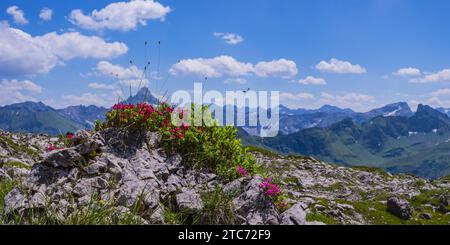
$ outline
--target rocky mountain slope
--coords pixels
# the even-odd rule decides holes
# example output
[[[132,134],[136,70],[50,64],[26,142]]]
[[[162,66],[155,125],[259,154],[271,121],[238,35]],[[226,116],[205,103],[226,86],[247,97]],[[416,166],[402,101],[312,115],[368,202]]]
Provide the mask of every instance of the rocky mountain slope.
[[[68,118],[61,114],[56,110],[40,102],[24,102],[0,107],[0,129],[17,132],[42,133],[48,133],[54,135],[61,134],[67,132],[73,132],[84,127],[82,125]]]
[[[350,118],[345,119],[326,128],[312,128],[303,130],[297,133],[270,138],[263,140],[246,135],[240,135],[247,144],[263,146],[285,154],[298,154],[314,156],[322,160],[348,166],[363,165],[367,166],[382,167],[394,173],[410,173],[429,178],[435,178],[450,174],[449,150],[450,146],[450,117],[428,106],[419,105],[417,112],[412,117],[392,116],[379,116],[361,124],[356,123]]]
[[[277,208],[263,189],[265,179],[259,175],[250,175],[231,180],[225,179],[208,170],[189,168],[178,154],[168,154],[161,146],[161,136],[158,132],[134,131],[123,129],[108,128],[97,132],[78,131],[72,139],[76,144],[67,148],[48,151],[48,146],[61,146],[63,138],[55,138],[45,135],[19,134],[0,132],[0,223],[13,224],[21,223],[36,224],[333,224],[450,224],[449,200],[450,180],[445,178],[431,181],[407,175],[391,175],[379,169],[338,167],[307,157],[285,157],[255,148],[251,149],[263,173],[281,181],[281,187],[287,198],[287,205],[284,209]]]
[[[105,117],[105,113],[109,110],[105,108],[92,105],[88,106],[79,105],[77,106],[70,106],[63,109],[57,110],[60,114],[78,124],[83,126],[86,129],[92,129],[96,120],[104,121]]]

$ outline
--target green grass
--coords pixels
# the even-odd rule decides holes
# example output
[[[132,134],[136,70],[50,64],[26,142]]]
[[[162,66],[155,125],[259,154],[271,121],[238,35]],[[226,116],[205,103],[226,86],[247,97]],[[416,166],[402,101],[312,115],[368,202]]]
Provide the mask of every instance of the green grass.
[[[15,167],[24,169],[31,170],[32,167],[21,162],[9,162],[1,164],[0,163],[0,167]]]
[[[363,171],[371,173],[374,173],[384,177],[389,177],[389,175],[384,169],[375,167],[363,166],[352,166],[351,168],[359,171]]]
[[[135,204],[130,207],[128,212],[123,213],[119,211],[117,203],[113,200],[106,202],[102,200],[98,195],[93,195],[88,205],[80,209],[71,210],[65,215],[61,215],[49,208],[31,208],[21,213],[11,213],[7,215],[0,215],[0,224],[34,225],[133,225],[144,224],[143,219],[140,218],[144,213],[142,198],[138,198]],[[4,180],[0,182],[0,214],[3,214],[3,204],[4,198],[17,184],[17,182]]]
[[[324,214],[317,212],[313,212],[315,211],[311,212],[307,213],[306,217],[306,221],[310,222],[315,221],[323,222],[324,223],[328,225],[336,225],[340,223],[334,219]]]
[[[5,148],[11,148],[14,152],[18,153],[22,153],[23,152],[30,156],[31,157],[36,160],[39,159],[39,155],[36,151],[29,148],[28,146],[20,144],[15,143],[14,141],[4,136],[0,136],[0,145],[1,145]]]
[[[175,211],[168,207],[164,206],[163,217],[164,215],[164,220],[165,224],[172,225],[184,225],[188,223],[189,216],[187,213],[180,211]]]
[[[280,157],[280,155],[275,152],[265,148],[254,146],[245,146],[246,150],[249,152],[259,153],[266,156],[273,157]]]
[[[199,221],[202,224],[216,225],[220,224],[225,225],[229,225],[234,223],[234,215],[232,201],[234,196],[224,193],[220,187],[216,187],[216,189],[212,192],[207,192],[201,194],[204,204],[204,208],[200,214]]]
[[[0,213],[2,213],[4,205],[4,199],[7,194],[18,184],[17,181],[11,180],[4,179],[0,180]]]

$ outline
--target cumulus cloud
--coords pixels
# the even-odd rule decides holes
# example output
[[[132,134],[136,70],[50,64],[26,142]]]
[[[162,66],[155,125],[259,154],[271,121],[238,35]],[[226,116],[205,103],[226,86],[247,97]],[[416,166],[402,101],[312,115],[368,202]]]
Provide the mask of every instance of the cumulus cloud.
[[[234,77],[239,76],[246,76],[254,74],[260,77],[273,77],[290,78],[296,75],[298,71],[295,62],[285,59],[275,60],[268,62],[260,62],[255,65],[248,63],[238,61],[232,57],[228,56],[219,56],[212,58],[201,58],[181,60],[170,68],[169,72],[174,75],[185,74],[183,75],[191,74],[217,78],[219,77],[228,76]]]
[[[52,52],[51,47],[40,42],[30,35],[18,29],[8,27],[6,24],[0,24],[0,75],[28,75],[40,73],[46,73],[52,69],[58,62],[58,57]]]
[[[325,79],[321,78],[317,78],[312,76],[309,76],[304,79],[302,79],[298,81],[300,84],[309,85],[325,85],[327,84]]]
[[[17,6],[11,6],[7,8],[6,13],[12,16],[15,22],[15,23],[23,25],[29,23],[27,19],[25,17],[24,11],[22,10]]]
[[[444,70],[434,73],[429,74],[420,78],[411,79],[410,82],[413,83],[426,83],[443,82],[450,81],[450,69],[444,69]]]
[[[36,84],[29,80],[20,81],[16,80],[7,80],[3,79],[0,83],[0,104],[5,104],[16,103],[26,101],[36,101],[33,97],[26,93],[42,93],[42,87]]]
[[[144,76],[144,71],[140,70],[137,66],[133,65],[129,66],[130,67],[125,67],[105,61],[100,61],[97,65],[95,69],[100,75],[104,75],[113,78],[118,79],[119,84],[124,86],[127,90],[131,85],[131,88],[141,88],[148,85],[150,80],[144,79],[143,74]]]
[[[41,10],[39,14],[39,18],[45,21],[50,21],[52,18],[53,14],[53,10],[46,7],[42,9]]]
[[[416,68],[409,67],[407,68],[402,68],[393,73],[393,75],[400,76],[420,76],[422,74],[420,70]]]
[[[101,83],[97,83],[93,82],[95,83],[91,83],[87,86],[94,89],[107,89],[111,90],[116,88],[114,86],[110,84]]]
[[[113,64],[107,61],[101,61],[96,65],[96,70],[102,74],[102,75],[106,75],[111,77],[115,77],[121,80],[128,79],[137,79],[143,76],[143,71],[139,69],[138,68],[137,66],[133,65],[127,68],[119,65]]]
[[[56,65],[68,60],[76,58],[94,58],[99,59],[112,58],[126,53],[129,49],[124,43],[118,42],[109,43],[96,36],[85,36],[77,32],[73,32],[58,34],[54,32],[48,33],[42,36],[33,36],[21,30],[10,27],[4,23],[0,25],[0,75],[30,75],[46,73],[53,69]]]
[[[164,21],[166,15],[171,12],[171,8],[168,6],[164,6],[158,2],[151,0],[133,0],[135,1],[111,3],[102,9],[92,11],[89,15],[84,14],[82,10],[78,9],[74,10],[70,13],[69,20],[74,24],[82,28],[94,30],[101,30],[105,29],[127,31],[136,29],[138,25],[146,26],[148,20],[154,20],[158,19]]]
[[[448,88],[443,88],[445,89],[440,89],[433,92],[431,94],[433,97],[450,96],[450,89]]]
[[[339,73],[343,74],[347,73],[356,74],[360,74],[365,73],[367,72],[365,68],[360,65],[354,65],[347,61],[342,61],[335,58],[333,58],[328,61],[322,61],[318,64],[316,65],[316,69],[317,69],[323,72],[335,73]]]
[[[417,108],[418,104],[423,104],[428,105],[432,107],[439,107],[450,108],[450,100],[447,96],[446,98],[432,96],[432,97],[427,98],[422,100],[416,100],[416,99],[408,101],[408,102],[411,106],[411,108]]]
[[[330,104],[344,108],[351,108],[358,111],[368,111],[371,104],[375,102],[375,97],[370,95],[357,93],[345,93],[335,94],[324,92],[322,92],[318,101],[318,104]]]
[[[222,39],[226,43],[231,45],[235,45],[244,41],[244,38],[241,36],[237,34],[231,33],[226,33],[214,32],[213,34],[214,36]]]
[[[246,63],[240,62],[229,56],[219,56],[214,58],[206,58],[188,59],[182,60],[170,68],[169,72],[174,75],[181,74],[192,74],[210,77],[235,76],[242,76],[249,75],[253,70],[253,65],[250,63]]]
[[[49,46],[55,55],[65,60],[81,57],[82,58],[90,58],[103,59],[116,57],[125,53],[128,51],[128,47],[124,43],[118,42],[108,43],[100,37],[94,36],[85,36],[77,32],[72,32],[60,34],[53,32],[35,38],[37,40]]]
[[[247,82],[247,80],[243,78],[229,78],[225,80],[224,83],[227,84],[246,84]]]
[[[257,76],[264,77],[278,77],[288,79],[293,77],[298,74],[298,70],[295,62],[290,60],[282,59],[278,59],[280,60],[275,60],[268,62],[260,62],[255,65],[254,70],[255,68],[255,73]]]

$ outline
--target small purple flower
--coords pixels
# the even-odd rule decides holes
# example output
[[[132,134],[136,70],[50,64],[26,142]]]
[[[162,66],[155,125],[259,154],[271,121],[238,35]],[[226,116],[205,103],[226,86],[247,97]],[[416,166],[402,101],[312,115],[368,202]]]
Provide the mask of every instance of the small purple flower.
[[[249,175],[248,174],[247,170],[240,165],[237,166],[237,171],[240,175],[245,177]]]
[[[272,182],[272,178],[267,178],[263,180],[263,181],[260,185],[260,187],[264,189],[264,192],[267,196],[274,197],[278,196],[281,192],[281,190],[279,186],[277,184],[273,183]]]

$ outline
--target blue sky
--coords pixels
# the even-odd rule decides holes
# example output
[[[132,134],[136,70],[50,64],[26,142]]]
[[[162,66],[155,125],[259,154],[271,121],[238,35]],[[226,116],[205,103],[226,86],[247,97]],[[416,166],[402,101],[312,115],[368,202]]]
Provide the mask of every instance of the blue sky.
[[[330,0],[308,1],[231,0],[215,1],[202,0],[188,1],[180,0],[140,1],[89,1],[1,0],[0,7],[1,32],[0,37],[0,104],[7,104],[28,100],[42,101],[57,108],[77,104],[111,105],[122,92],[128,93],[130,83],[136,90],[145,64],[145,56],[150,62],[147,78],[151,90],[157,94],[179,90],[193,90],[193,81],[201,81],[207,75],[206,89],[224,90],[278,90],[281,94],[281,102],[291,107],[317,108],[324,104],[331,104],[363,112],[387,103],[406,101],[414,108],[419,102],[434,106],[450,107],[450,14],[450,2],[445,0],[416,1],[410,0],[360,0],[334,1]],[[160,41],[160,59],[158,72],[158,41]]]

